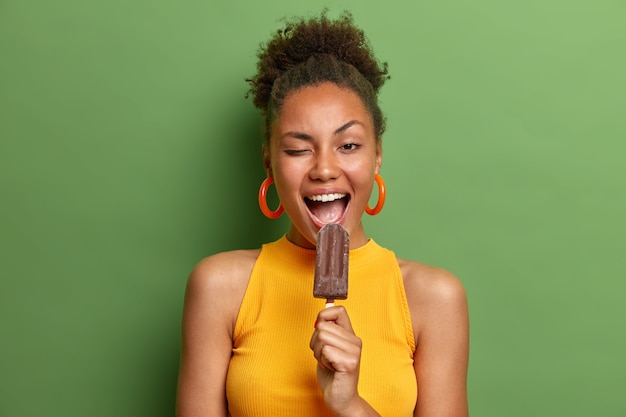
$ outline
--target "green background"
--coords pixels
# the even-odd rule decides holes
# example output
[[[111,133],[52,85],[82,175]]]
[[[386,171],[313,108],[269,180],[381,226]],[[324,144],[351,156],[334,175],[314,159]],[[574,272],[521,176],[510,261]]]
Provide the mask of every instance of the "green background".
[[[545,0],[331,1],[303,6],[291,1],[71,1],[1,0],[0,11],[0,416],[170,416],[174,408],[182,301],[187,275],[200,258],[222,250],[256,247],[285,233],[286,220],[267,221],[257,209],[256,194],[264,175],[260,155],[260,118],[246,95],[245,78],[254,73],[256,46],[280,26],[279,17],[315,13],[328,4],[333,15],[347,7],[365,30],[380,58],[389,62],[392,78],[382,90],[381,103],[388,117],[382,173],[388,188],[388,201],[380,216],[365,219],[368,234],[403,257],[445,267],[460,277],[467,289],[471,315],[470,409],[473,416],[626,416],[625,248],[626,176],[626,2],[614,0]]]

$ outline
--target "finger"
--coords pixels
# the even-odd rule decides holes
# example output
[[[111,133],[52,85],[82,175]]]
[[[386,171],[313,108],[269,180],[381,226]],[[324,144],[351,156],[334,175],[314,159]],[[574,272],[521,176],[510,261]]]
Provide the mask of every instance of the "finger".
[[[354,333],[351,329],[346,329],[341,327],[333,321],[319,320],[317,326],[311,337],[309,347],[315,351],[315,346],[322,344],[322,345],[326,344],[336,346],[342,349],[349,349],[349,346],[354,345],[360,346],[361,341]]]
[[[319,332],[320,331],[316,328],[312,335],[311,339],[310,340],[309,346],[313,351],[314,349],[314,348],[317,343]]]
[[[352,325],[347,312],[344,306],[335,306],[321,310],[318,314],[317,321],[318,319],[318,324],[323,321],[330,322],[335,322],[339,326],[353,333]]]
[[[329,347],[338,352],[342,352],[348,355],[359,358],[362,346],[362,341],[358,336],[341,328],[332,322],[326,322],[319,324],[310,341],[310,348],[312,349],[314,356],[320,363],[325,364],[333,361],[329,359],[325,361],[325,353]]]
[[[321,321],[318,325],[315,336],[316,340],[321,340],[323,343],[328,344],[338,345],[342,343],[354,344],[358,343],[358,338],[354,332],[341,327],[334,322]]]
[[[322,344],[327,344],[335,346],[341,349],[349,349],[349,345],[355,345],[361,348],[361,340],[357,337],[352,328],[351,323],[346,310],[343,306],[335,306],[337,307],[328,308],[320,311],[315,322],[315,328],[309,344],[310,348],[316,352],[315,346]],[[321,336],[323,340],[319,342]],[[316,357],[319,357],[319,353]]]
[[[352,353],[359,353],[362,347],[362,342],[360,338],[353,334],[349,334],[344,331],[340,334],[321,330],[318,333],[313,346],[314,351],[322,348],[326,346],[330,346],[345,352]]]
[[[348,351],[329,345],[325,345],[321,348],[320,355],[318,362],[322,367],[338,372],[353,373],[358,371],[360,360],[360,350],[356,350],[352,349]]]

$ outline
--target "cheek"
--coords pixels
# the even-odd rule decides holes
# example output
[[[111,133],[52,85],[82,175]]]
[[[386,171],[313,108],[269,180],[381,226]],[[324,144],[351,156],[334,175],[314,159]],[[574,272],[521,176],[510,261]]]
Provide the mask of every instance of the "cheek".
[[[351,161],[351,163],[346,165],[345,172],[349,173],[349,174],[353,180],[361,182],[367,182],[371,177],[372,179],[376,171],[376,160],[373,158],[367,158],[357,161]]]
[[[301,183],[301,175],[295,168],[283,165],[275,166],[274,174],[278,193],[282,200],[286,200],[294,197],[291,197],[294,193],[298,195]]]
[[[376,171],[376,167],[375,164],[368,164],[370,163],[361,165],[353,170],[351,170],[349,175],[350,181],[360,194],[364,198],[368,198],[374,183],[374,175]]]

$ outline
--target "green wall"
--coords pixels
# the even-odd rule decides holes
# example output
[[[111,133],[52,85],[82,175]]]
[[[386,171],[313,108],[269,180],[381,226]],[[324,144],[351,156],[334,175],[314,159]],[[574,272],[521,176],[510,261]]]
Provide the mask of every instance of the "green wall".
[[[264,220],[256,205],[256,193],[263,176],[260,154],[260,119],[246,95],[244,78],[254,73],[256,46],[279,26],[279,17],[316,12],[321,8],[283,0],[251,1],[34,1],[3,0],[0,9],[0,416],[168,416],[173,414],[182,300],[187,274],[200,258],[218,251],[257,246],[284,233],[286,222]],[[469,386],[471,414],[482,417],[626,415],[625,255],[626,169],[626,2],[605,0],[345,1],[328,1],[332,14],[348,7],[369,36],[380,58],[389,61],[392,78],[383,89],[381,102],[389,118],[382,171],[390,195],[381,216],[365,219],[369,234],[401,256],[448,268],[463,280],[470,300],[472,341]]]

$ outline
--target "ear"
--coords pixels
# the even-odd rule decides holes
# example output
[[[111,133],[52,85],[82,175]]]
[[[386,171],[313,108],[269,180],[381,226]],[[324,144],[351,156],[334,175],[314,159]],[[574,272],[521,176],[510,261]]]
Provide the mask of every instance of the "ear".
[[[381,166],[382,166],[382,142],[379,140],[376,146],[375,168],[375,174],[379,174]]]
[[[271,165],[271,157],[269,145],[265,142],[262,147],[262,153],[264,168],[268,177],[273,177]]]

